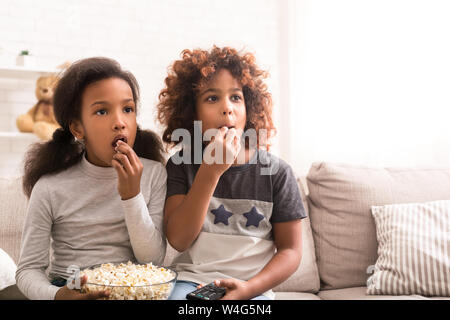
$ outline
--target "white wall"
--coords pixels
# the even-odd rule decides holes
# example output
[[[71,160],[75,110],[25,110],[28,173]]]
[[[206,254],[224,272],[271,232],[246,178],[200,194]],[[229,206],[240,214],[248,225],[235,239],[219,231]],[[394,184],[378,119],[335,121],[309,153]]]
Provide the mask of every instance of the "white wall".
[[[92,56],[108,56],[120,62],[122,66],[135,74],[141,87],[142,105],[138,121],[143,128],[157,129],[155,122],[155,106],[167,72],[167,67],[175,60],[180,58],[181,51],[186,48],[211,48],[213,44],[220,46],[228,45],[255,53],[258,65],[272,73],[268,83],[276,104],[279,96],[279,79],[278,70],[279,58],[278,25],[279,19],[278,2],[274,0],[232,0],[222,1],[200,0],[183,1],[179,0],[129,0],[125,1],[113,0],[91,0],[87,1],[63,0],[0,0],[0,62],[12,62],[20,50],[29,49],[36,57],[39,65],[54,67],[64,62]],[[15,120],[16,116],[27,111],[35,103],[34,92],[34,81],[0,79],[0,131],[16,131]],[[278,123],[278,112],[275,116]]]
[[[40,65],[55,67],[65,61],[100,55],[112,57],[136,75],[142,90],[142,105],[139,121],[144,128],[157,129],[154,119],[158,93],[162,89],[167,67],[186,48],[210,48],[212,44],[233,46],[254,52],[260,66],[270,71],[269,87],[275,100],[275,118],[278,134],[274,151],[291,164],[298,173],[305,175],[313,161],[332,161],[384,165],[450,164],[450,136],[447,126],[447,110],[450,106],[450,41],[450,2],[442,0],[339,0],[245,0],[141,1],[95,0],[85,1],[63,0],[0,0],[0,61],[13,60],[20,50],[28,49],[35,54]],[[16,131],[14,119],[34,104],[34,80],[0,79],[0,131]],[[0,157],[6,157],[2,149]]]
[[[290,118],[291,154],[289,160],[297,171],[306,174],[313,161],[328,161],[390,166],[443,165],[450,164],[450,130],[448,124],[450,105],[450,2],[434,0],[427,1],[395,0],[292,0],[291,5],[295,14],[291,24],[292,31],[290,52],[291,66],[290,83],[291,87]]]

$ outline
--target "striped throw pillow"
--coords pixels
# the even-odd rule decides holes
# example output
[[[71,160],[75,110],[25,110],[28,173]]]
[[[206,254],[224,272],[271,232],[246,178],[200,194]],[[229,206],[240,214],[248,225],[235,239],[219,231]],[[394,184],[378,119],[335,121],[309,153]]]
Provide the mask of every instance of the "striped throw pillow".
[[[416,294],[427,296],[450,296],[450,200],[444,200],[422,203],[400,204],[380,206],[372,206],[372,214],[375,220],[378,245],[378,258],[372,271],[375,273],[367,281],[367,294],[407,295]]]

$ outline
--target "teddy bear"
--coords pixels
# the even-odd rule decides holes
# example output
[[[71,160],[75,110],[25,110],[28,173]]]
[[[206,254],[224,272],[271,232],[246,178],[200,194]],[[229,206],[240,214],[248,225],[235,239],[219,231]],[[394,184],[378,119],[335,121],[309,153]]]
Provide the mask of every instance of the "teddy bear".
[[[20,132],[34,132],[41,140],[51,140],[54,131],[60,127],[55,118],[53,110],[53,101],[52,103],[54,89],[57,83],[58,77],[54,75],[47,76],[42,76],[37,79],[35,93],[38,102],[25,114],[18,116],[16,123]]]

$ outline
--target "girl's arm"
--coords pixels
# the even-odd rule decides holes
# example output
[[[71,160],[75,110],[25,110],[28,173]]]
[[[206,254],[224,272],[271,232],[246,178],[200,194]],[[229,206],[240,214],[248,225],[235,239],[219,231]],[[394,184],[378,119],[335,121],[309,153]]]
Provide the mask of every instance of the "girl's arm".
[[[174,195],[169,197],[166,201],[164,212],[164,225],[167,238],[172,247],[181,252],[190,247],[200,232],[204,222],[210,200],[213,194],[221,175],[231,166],[233,162],[227,163],[224,159],[235,159],[240,150],[240,140],[235,128],[228,130],[228,127],[222,127],[212,139],[207,148],[211,150],[222,149],[223,160],[221,165],[215,162],[210,164],[202,163],[194,179],[191,187],[186,195]],[[233,157],[225,158],[227,154]],[[213,151],[212,156],[216,156]]]
[[[80,293],[80,290],[71,290],[67,286],[59,287],[51,284],[45,272],[49,264],[49,255],[52,223],[53,224],[50,196],[45,179],[41,178],[35,185],[31,194],[26,218],[22,235],[21,250],[18,266],[16,273],[16,283],[21,292],[28,298],[32,300],[74,299],[97,299],[108,295],[103,291],[95,292],[90,294]]]
[[[163,165],[158,163],[152,170],[150,197],[148,205],[146,204],[142,193],[130,199],[122,201],[123,206],[125,213],[125,220],[134,254],[139,263],[147,263],[152,262],[158,265],[162,265],[165,256],[166,248],[166,240],[163,231],[163,211],[166,192],[166,183],[167,177],[166,170]]]
[[[153,166],[150,179],[151,189],[151,193],[148,205],[146,203],[140,189],[141,178],[143,171],[143,165],[139,158],[131,147],[127,144],[119,140],[116,150],[120,152],[115,155],[111,165],[116,169],[118,176],[118,191],[121,197],[125,215],[125,220],[134,254],[139,263],[147,263],[152,262],[158,265],[162,264],[165,256],[166,246],[166,241],[163,232],[163,210],[166,192],[167,173],[163,165],[159,163]]]
[[[16,276],[17,285],[27,298],[34,300],[40,299],[53,300],[59,288],[50,284],[45,272],[49,264],[49,257],[50,243],[52,223],[51,210],[47,185],[40,179],[35,185],[31,194],[22,235],[21,250]]]
[[[302,250],[301,220],[294,220],[287,222],[273,223],[274,240],[277,250],[275,255],[257,275],[247,281],[242,281],[235,279],[223,279],[216,281],[216,285],[227,288],[227,294],[222,298],[231,300],[240,299],[249,299],[259,295],[275,287],[284,281],[295,272],[299,265],[301,260]]]

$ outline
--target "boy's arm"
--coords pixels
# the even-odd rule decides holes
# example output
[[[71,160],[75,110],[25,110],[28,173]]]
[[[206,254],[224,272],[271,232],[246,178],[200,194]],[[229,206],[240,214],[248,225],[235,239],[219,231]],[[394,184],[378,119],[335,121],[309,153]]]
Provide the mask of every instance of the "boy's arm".
[[[286,222],[274,223],[273,226],[274,240],[277,250],[276,254],[273,257],[257,275],[245,282],[234,279],[221,279],[217,285],[227,288],[227,294],[222,298],[231,300],[242,299],[250,299],[263,293],[273,288],[283,282],[297,270],[301,260],[302,250],[301,219]]]
[[[204,222],[210,200],[213,194],[221,175],[230,167],[236,158],[240,150],[240,141],[235,129],[229,129],[223,126],[212,139],[207,148],[214,150],[218,148],[223,150],[222,155],[224,157],[222,163],[211,162],[211,164],[202,163],[194,179],[190,190],[184,195],[173,195],[167,198],[164,213],[164,225],[167,238],[172,247],[179,251],[183,251],[189,248],[200,232]],[[228,163],[225,159],[229,159],[230,154],[233,161]]]
[[[272,222],[274,242],[277,249],[276,253],[273,257],[257,275],[245,283],[248,286],[251,296],[258,295],[272,288],[286,280],[298,267],[301,261],[302,247],[301,219],[306,217],[306,212],[301,198],[301,194],[292,168],[279,159],[279,169],[273,179],[273,202],[274,204],[272,218]]]
[[[193,181],[191,188],[186,195],[174,195],[169,197],[166,201],[164,212],[164,225],[167,238],[172,247],[181,252],[187,249],[197,237],[200,232],[204,222],[210,200],[218,183],[220,175],[216,174],[203,165],[201,165]]]
[[[301,262],[302,250],[301,220],[300,219],[287,222],[275,223],[273,225],[274,240],[277,251],[275,255],[257,275],[249,280],[248,283],[252,293],[252,297],[271,289],[280,284],[291,276],[296,270]]]

